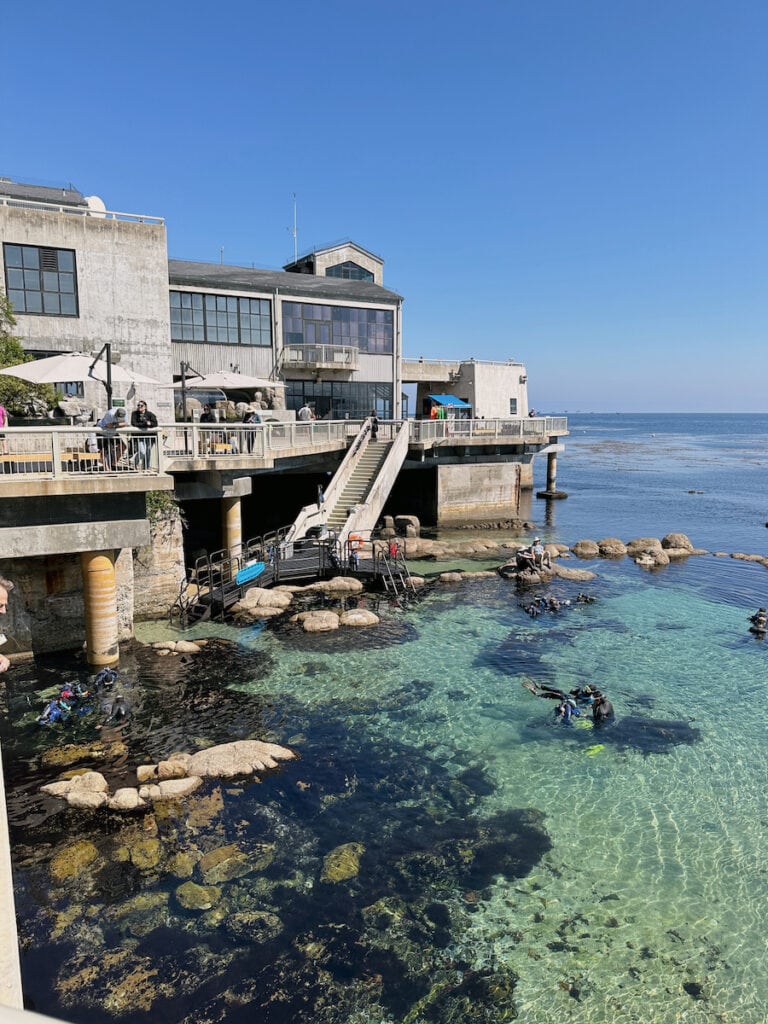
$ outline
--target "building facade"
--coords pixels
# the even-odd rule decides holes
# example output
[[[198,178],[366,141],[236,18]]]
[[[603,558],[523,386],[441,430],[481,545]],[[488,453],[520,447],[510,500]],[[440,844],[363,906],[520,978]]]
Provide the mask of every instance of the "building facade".
[[[37,357],[73,351],[95,354],[109,341],[114,362],[160,381],[165,387],[140,386],[141,394],[165,421],[173,419],[173,391],[166,386],[181,375],[182,362],[202,374],[225,370],[285,383],[285,400],[288,411],[309,403],[319,418],[360,418],[375,410],[381,419],[401,416],[402,297],[383,287],[383,260],[350,241],[311,252],[279,272],[168,259],[166,231],[162,218],[110,212],[98,197],[86,197],[72,187],[61,189],[31,186],[0,178],[0,279],[17,316],[17,331],[26,350]],[[93,382],[61,382],[57,386],[65,394],[78,394],[97,410],[105,404],[104,388]],[[136,387],[115,385],[115,397],[128,403],[136,397]]]

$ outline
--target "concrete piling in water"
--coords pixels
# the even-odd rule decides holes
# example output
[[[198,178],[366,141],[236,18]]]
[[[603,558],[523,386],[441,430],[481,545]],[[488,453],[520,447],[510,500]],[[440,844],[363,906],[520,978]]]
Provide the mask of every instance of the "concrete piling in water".
[[[241,497],[223,497],[222,502],[222,547],[234,556],[240,555],[242,548],[242,530]]]
[[[81,567],[83,583],[87,660],[90,665],[101,667],[116,663],[119,658],[118,635],[118,622],[114,557],[111,551],[86,552],[81,555]]]

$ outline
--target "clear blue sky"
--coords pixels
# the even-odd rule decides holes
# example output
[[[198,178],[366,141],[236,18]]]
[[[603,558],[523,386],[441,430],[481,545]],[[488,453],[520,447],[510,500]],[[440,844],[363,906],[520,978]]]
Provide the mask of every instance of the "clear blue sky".
[[[219,261],[278,268],[292,255],[292,193],[298,193],[298,250],[349,237],[385,258],[385,284],[404,294],[405,354],[519,360],[528,364],[531,403],[541,410],[768,410],[768,214],[768,6],[764,0],[582,0],[350,3],[157,2],[55,4],[45,1],[34,5],[6,4],[2,14],[4,110],[0,174],[40,184],[71,183],[114,209],[165,216],[171,257]]]

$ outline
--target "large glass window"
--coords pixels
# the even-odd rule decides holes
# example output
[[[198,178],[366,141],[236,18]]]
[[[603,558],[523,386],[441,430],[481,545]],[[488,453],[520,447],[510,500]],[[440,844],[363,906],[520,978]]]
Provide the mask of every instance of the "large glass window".
[[[361,352],[377,354],[391,354],[394,349],[394,314],[393,310],[332,306],[293,302],[282,302],[284,344],[328,344],[354,346]]]
[[[172,341],[203,342],[236,345],[272,346],[271,310],[271,300],[208,294],[171,291],[170,296],[171,328]]]
[[[354,280],[367,281],[374,282],[374,274],[352,261],[345,261],[345,262],[326,268],[326,276]]]
[[[3,247],[7,295],[17,313],[78,317],[77,284],[75,254],[73,250],[11,244],[6,243]]]
[[[378,382],[350,382],[323,380],[318,382],[311,380],[287,380],[286,385],[286,405],[288,409],[299,410],[306,402],[312,406],[318,418],[343,419],[364,419],[374,408],[380,419],[391,419],[393,415],[393,388],[390,383]]]

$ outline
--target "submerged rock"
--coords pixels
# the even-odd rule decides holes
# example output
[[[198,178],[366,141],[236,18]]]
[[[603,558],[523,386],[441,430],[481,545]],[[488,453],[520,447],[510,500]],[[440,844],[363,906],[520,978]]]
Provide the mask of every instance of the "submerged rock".
[[[175,890],[175,896],[180,905],[187,910],[202,911],[209,910],[221,900],[221,889],[216,886],[203,886],[191,881],[186,881]]]
[[[335,883],[357,876],[360,868],[360,859],[365,851],[365,847],[361,843],[352,842],[337,847],[325,856],[321,877],[321,881]]]
[[[86,840],[81,840],[66,847],[55,855],[51,862],[50,869],[52,875],[57,882],[63,882],[78,876],[96,860],[99,854],[97,847],[92,843]]]

